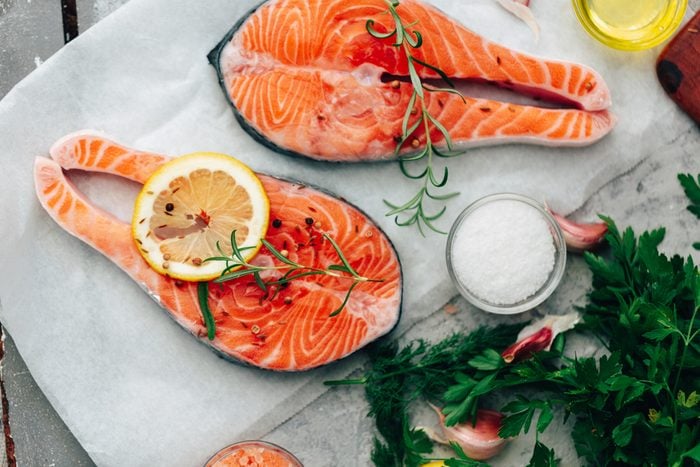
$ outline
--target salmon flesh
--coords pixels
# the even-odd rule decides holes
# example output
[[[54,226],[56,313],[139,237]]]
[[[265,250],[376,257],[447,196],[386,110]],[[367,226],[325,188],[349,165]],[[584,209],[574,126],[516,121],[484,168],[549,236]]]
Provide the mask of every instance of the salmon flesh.
[[[131,226],[92,204],[65,176],[64,170],[73,169],[114,174],[143,184],[170,157],[129,149],[95,133],[81,132],[61,138],[50,150],[51,159],[37,158],[34,165],[35,189],[41,205],[62,228],[97,250],[118,265],[152,297],[184,328],[225,357],[261,368],[282,371],[308,370],[341,359],[392,330],[399,320],[402,292],[402,275],[398,257],[390,241],[376,225],[357,208],[325,192],[299,183],[259,174],[270,201],[270,225],[265,238],[277,251],[288,250],[290,259],[306,266],[325,268],[340,261],[331,245],[321,237],[323,232],[335,240],[353,268],[366,278],[383,279],[383,282],[362,282],[355,287],[343,312],[333,317],[329,316],[342,302],[351,283],[350,279],[315,275],[293,280],[273,298],[266,297],[250,277],[209,286],[209,302],[216,325],[216,339],[209,341],[198,301],[197,283],[179,281],[155,272],[141,256],[131,235]],[[252,262],[261,265],[281,264],[264,246]]]
[[[260,142],[280,152],[331,161],[368,161],[396,158],[395,148],[402,135],[402,120],[413,91],[404,50],[392,45],[396,38],[378,39],[368,33],[366,23],[371,19],[377,32],[393,31],[394,25],[385,0],[268,0],[241,19],[208,56],[217,70],[220,82],[242,127]],[[421,61],[439,68],[453,81],[488,82],[520,92],[557,101],[565,108],[548,108],[510,103],[440,92],[425,92],[428,111],[445,127],[457,147],[516,142],[556,146],[579,146],[593,143],[608,133],[614,125],[614,117],[606,110],[611,103],[609,90],[600,75],[588,67],[569,62],[536,58],[488,41],[448,17],[436,8],[416,0],[402,0],[397,10],[405,24],[417,23],[414,28],[422,34],[423,46],[412,51]],[[434,70],[416,63],[417,72],[424,81],[441,78]],[[412,136],[419,148],[426,140],[422,124]],[[432,142],[444,143],[444,137],[437,128],[431,128]],[[417,112],[411,119],[411,124],[420,117]]]

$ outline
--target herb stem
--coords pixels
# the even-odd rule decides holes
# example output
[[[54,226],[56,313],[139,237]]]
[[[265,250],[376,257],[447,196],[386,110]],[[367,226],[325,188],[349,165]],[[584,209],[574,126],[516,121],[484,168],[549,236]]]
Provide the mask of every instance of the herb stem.
[[[323,385],[330,386],[334,386],[357,385],[362,385],[367,384],[368,380],[367,376],[362,378],[354,379],[338,380],[334,380],[324,381]]]
[[[680,380],[680,376],[684,366],[688,347],[689,347],[692,341],[697,334],[697,332],[691,335],[698,310],[700,309],[700,305],[695,306],[695,307],[688,326],[688,335],[686,336],[681,334],[684,344],[682,352],[678,370],[676,376],[673,388],[673,393],[676,394]]]

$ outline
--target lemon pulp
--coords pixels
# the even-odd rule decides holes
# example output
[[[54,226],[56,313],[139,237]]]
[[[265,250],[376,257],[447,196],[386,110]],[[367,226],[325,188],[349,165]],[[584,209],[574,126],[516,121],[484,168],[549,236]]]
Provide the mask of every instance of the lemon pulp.
[[[177,158],[165,164],[146,181],[136,201],[132,226],[132,235],[141,254],[151,267],[160,273],[174,278],[191,281],[213,280],[223,269],[221,262],[206,262],[207,258],[221,256],[219,249],[226,255],[231,255],[231,235],[235,230],[237,243],[245,260],[252,258],[260,247],[260,240],[266,233],[269,216],[269,201],[260,180],[247,166],[229,156],[213,153],[197,153]]]

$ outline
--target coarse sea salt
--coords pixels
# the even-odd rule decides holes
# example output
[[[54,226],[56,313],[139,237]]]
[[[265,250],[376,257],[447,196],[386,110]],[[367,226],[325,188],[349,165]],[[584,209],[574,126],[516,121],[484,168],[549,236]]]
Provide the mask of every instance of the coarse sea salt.
[[[547,281],[554,267],[556,254],[555,244],[549,226],[542,213],[529,204],[514,200],[495,200],[478,207],[464,218],[453,235],[451,254],[452,269],[458,281],[469,291],[481,300],[494,305],[510,305],[518,303],[535,294]]]

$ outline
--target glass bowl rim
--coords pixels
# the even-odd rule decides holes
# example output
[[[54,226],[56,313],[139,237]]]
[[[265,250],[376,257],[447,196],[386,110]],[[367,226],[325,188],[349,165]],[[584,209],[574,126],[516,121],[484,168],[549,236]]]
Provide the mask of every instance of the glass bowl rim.
[[[280,451],[286,455],[299,466],[303,467],[302,462],[292,453],[283,447],[272,442],[261,440],[254,440],[244,440],[236,442],[226,446],[215,453],[208,459],[204,465],[204,467],[209,467],[211,463],[223,459],[224,457],[243,445],[250,444],[257,444]]]
[[[446,248],[446,259],[448,272],[453,283],[464,298],[479,309],[495,314],[510,315],[521,313],[532,309],[544,302],[556,289],[564,275],[567,255],[566,245],[563,233],[558,223],[542,204],[527,196],[509,192],[501,192],[484,196],[471,203],[458,215],[449,231]],[[539,290],[532,295],[517,303],[505,305],[497,305],[483,300],[472,293],[459,281],[453,267],[452,254],[454,239],[458,229],[469,214],[486,204],[498,201],[517,201],[528,205],[541,214],[551,229],[554,244],[556,252],[555,264],[547,280]]]
[[[678,6],[671,22],[666,28],[657,35],[652,38],[644,40],[628,41],[622,41],[600,31],[592,22],[588,14],[586,14],[582,5],[590,0],[572,0],[574,11],[578,21],[586,32],[592,37],[604,45],[620,50],[633,51],[640,51],[649,49],[659,45],[671,37],[676,31],[683,21],[689,0],[678,0]]]

